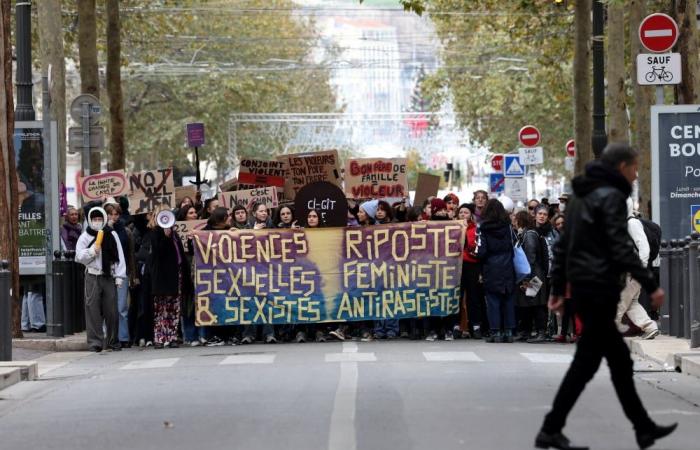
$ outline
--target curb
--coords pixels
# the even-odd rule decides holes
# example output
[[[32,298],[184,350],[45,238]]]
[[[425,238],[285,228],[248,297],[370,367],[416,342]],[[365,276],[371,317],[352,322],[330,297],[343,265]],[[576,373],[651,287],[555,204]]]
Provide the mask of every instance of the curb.
[[[81,336],[78,340],[74,337],[69,338],[51,339],[13,339],[12,342],[13,347],[34,350],[38,350],[50,352],[86,351],[88,350],[88,345],[84,336]]]
[[[700,378],[700,351],[692,351],[689,347],[689,341],[684,339],[680,339],[667,336],[663,336],[657,341],[646,341],[638,339],[626,338],[625,339],[632,353],[655,362],[665,367],[672,368],[679,372]]]
[[[21,372],[19,368],[11,367],[0,367],[0,391],[17,383],[21,380]]]

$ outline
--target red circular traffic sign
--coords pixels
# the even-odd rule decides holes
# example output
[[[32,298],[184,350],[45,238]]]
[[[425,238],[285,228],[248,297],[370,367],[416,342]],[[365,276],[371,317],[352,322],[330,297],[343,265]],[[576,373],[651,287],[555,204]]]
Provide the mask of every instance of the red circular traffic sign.
[[[491,166],[494,170],[498,172],[502,172],[503,156],[502,154],[497,154],[493,156],[492,157],[490,161],[491,165]]]
[[[642,45],[650,51],[659,53],[668,51],[676,44],[679,34],[678,26],[674,19],[667,15],[662,13],[655,13],[646,17],[641,23],[639,27],[639,38]]]
[[[565,148],[567,155],[571,157],[576,157],[575,141],[572,139],[566,142]]]
[[[518,136],[519,140],[523,146],[528,147],[532,147],[536,146],[539,142],[541,137],[539,130],[535,127],[530,125],[526,125],[519,130]]]

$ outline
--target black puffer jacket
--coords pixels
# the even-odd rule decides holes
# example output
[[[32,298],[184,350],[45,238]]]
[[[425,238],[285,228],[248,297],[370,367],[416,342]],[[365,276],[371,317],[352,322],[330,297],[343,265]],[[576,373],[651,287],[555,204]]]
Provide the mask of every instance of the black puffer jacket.
[[[595,161],[587,165],[585,175],[575,178],[572,182],[574,196],[567,205],[565,229],[555,246],[552,271],[553,295],[564,295],[567,281],[574,285],[585,285],[588,289],[617,287],[621,288],[624,282],[624,277],[627,272],[642,285],[647,292],[654,292],[658,287],[651,272],[642,266],[628,232],[626,199],[631,193],[631,185],[619,172]]]
[[[509,223],[484,221],[480,224],[477,233],[477,247],[476,251],[477,257],[482,263],[482,272],[485,291],[503,294],[509,294],[515,291],[515,272],[513,262],[513,246],[514,234]]]

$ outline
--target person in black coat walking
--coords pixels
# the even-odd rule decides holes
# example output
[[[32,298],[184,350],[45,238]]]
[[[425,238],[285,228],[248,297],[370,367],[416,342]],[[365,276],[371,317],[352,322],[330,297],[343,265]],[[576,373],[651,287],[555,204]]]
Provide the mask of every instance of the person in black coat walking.
[[[495,199],[489,199],[482,212],[482,221],[478,228],[476,256],[482,263],[482,275],[484,283],[487,311],[491,333],[486,342],[513,342],[513,331],[516,327],[515,318],[515,271],[513,261],[513,245],[516,238],[511,226],[511,219],[501,203]]]
[[[643,267],[635,251],[627,230],[627,211],[626,200],[632,190],[632,184],[637,177],[638,152],[626,144],[614,143],[607,146],[598,160],[588,164],[584,175],[572,180],[574,195],[567,209],[567,224],[559,240],[555,245],[552,272],[552,291],[548,307],[560,314],[564,306],[564,296],[569,285],[574,308],[583,322],[583,330],[574,359],[554,399],[552,410],[547,415],[534,443],[537,448],[575,449],[583,447],[573,447],[562,433],[568,415],[587,383],[596,373],[603,357],[607,360],[613,384],[628,419],[633,423],[638,444],[643,449],[650,447],[658,439],[671,433],[677,425],[659,426],[650,419],[635,389],[633,378],[633,365],[629,350],[615,324],[615,317],[625,272],[635,278],[651,295],[652,300],[657,306],[664,302],[664,292],[658,286],[650,270]]]

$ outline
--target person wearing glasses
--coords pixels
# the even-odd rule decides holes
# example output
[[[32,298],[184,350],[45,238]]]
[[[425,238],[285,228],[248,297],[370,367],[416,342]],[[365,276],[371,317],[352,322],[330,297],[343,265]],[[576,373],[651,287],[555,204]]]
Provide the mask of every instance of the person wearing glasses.
[[[531,216],[535,217],[537,207],[541,204],[540,203],[539,201],[535,199],[530,199],[532,200],[528,201],[527,207],[528,211]]]

